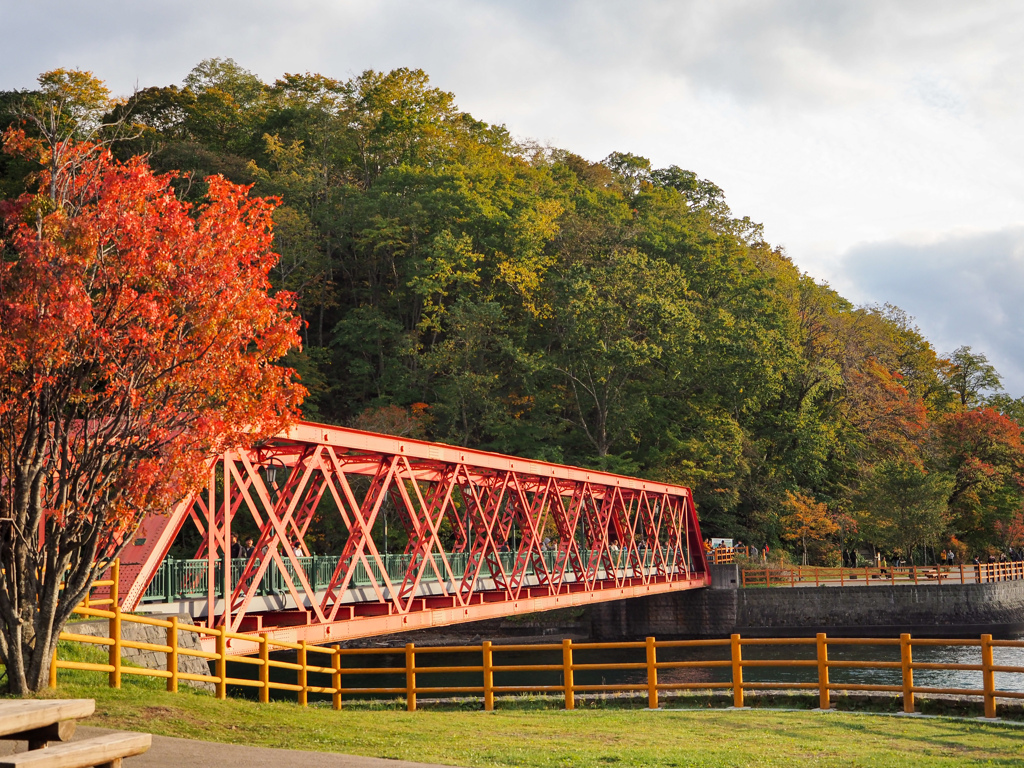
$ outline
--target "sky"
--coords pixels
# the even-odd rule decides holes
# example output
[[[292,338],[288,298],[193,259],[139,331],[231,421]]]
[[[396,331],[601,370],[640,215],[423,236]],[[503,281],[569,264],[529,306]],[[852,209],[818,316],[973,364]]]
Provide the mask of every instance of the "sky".
[[[146,0],[63,0],[0,0],[0,27],[9,30],[0,51],[0,89],[31,88],[40,72],[60,67],[89,69],[120,95],[139,87],[179,83],[199,60],[229,56],[270,83],[282,74],[309,71],[344,79],[368,69],[422,68],[434,85],[454,93],[461,108],[488,122],[504,124],[518,137],[565,148],[596,161],[617,150],[649,157],[655,167],[680,165],[723,187],[733,212],[763,223],[768,241],[783,247],[798,267],[858,304],[892,303],[908,311],[941,355],[965,344],[988,356],[1013,396],[1024,396],[1024,17],[1024,4],[1002,0],[849,0],[558,0],[502,2],[491,0]]]

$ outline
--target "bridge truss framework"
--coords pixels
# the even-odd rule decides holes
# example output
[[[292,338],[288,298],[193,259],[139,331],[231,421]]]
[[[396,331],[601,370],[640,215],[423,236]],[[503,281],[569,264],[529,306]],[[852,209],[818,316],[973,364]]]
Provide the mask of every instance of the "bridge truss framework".
[[[203,541],[196,556],[207,560],[206,623],[239,632],[268,633],[278,639],[322,643],[707,586],[710,580],[692,496],[687,488],[600,472],[409,439],[303,422],[255,450],[227,453],[210,464],[210,484],[202,493],[182,501],[168,515],[149,516],[121,558],[122,610],[134,610],[183,526],[194,523]],[[348,539],[327,588],[313,589],[297,558],[309,554],[307,536],[317,511],[337,515]],[[381,557],[378,520],[388,502],[407,533],[409,564],[401,578],[390,578]],[[272,564],[282,574],[290,601],[288,610],[253,612],[257,587]],[[240,514],[260,532],[240,575],[230,565],[230,533]],[[353,576],[361,564],[371,583],[354,590]],[[449,553],[464,553],[465,568],[453,569]],[[222,581],[218,598],[213,587],[218,570]]]

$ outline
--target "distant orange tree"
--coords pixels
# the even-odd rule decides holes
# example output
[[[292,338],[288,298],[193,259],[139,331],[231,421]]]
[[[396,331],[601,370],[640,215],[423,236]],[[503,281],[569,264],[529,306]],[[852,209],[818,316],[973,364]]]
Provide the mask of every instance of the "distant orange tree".
[[[1009,521],[1003,522],[998,520],[995,524],[996,530],[1002,538],[1003,542],[1006,547],[1018,547],[1024,544],[1024,511],[1018,510]]]
[[[786,511],[782,517],[783,539],[800,542],[803,554],[802,563],[808,565],[808,543],[823,542],[839,531],[839,526],[833,519],[826,504],[818,502],[804,494],[787,491],[783,506]]]

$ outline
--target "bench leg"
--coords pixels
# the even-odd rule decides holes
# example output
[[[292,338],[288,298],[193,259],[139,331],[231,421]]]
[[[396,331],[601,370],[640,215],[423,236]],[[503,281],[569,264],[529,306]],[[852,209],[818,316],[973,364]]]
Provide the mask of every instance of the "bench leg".
[[[99,764],[94,768],[122,768],[122,758],[117,758],[105,763]]]
[[[36,750],[45,748],[49,742],[65,742],[70,741],[75,732],[77,724],[75,720],[68,720],[20,733],[3,735],[0,739],[7,740],[17,740],[28,741],[28,750]]]

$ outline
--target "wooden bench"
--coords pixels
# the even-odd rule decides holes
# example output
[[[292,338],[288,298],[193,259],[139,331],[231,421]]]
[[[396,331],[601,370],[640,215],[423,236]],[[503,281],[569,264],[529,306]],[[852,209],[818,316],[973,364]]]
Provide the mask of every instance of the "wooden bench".
[[[94,712],[95,702],[90,699],[78,700],[24,700],[0,701],[0,739],[28,741],[29,751],[0,759],[0,768],[28,767],[37,768],[120,768],[123,758],[144,753],[151,744],[151,734],[113,733],[81,741],[69,741],[75,732],[77,719],[88,717]],[[63,742],[49,747],[51,741]]]
[[[18,700],[0,701],[0,739],[27,741],[31,750],[44,748],[49,741],[67,741],[71,739],[75,731],[78,720],[92,715],[95,709],[95,701],[90,699],[78,699],[76,700]]]
[[[144,753],[151,745],[151,734],[117,732],[85,740],[62,743],[42,749],[32,750],[0,759],[0,768],[121,768],[123,758]]]

